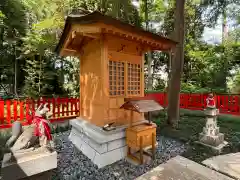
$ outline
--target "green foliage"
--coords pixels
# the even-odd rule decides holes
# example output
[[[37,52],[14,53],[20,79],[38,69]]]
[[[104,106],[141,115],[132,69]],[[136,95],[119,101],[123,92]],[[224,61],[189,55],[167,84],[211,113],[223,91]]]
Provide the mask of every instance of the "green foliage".
[[[20,67],[25,63],[19,59],[20,55],[20,51],[22,43],[21,38],[26,35],[27,27],[27,23],[26,19],[25,8],[21,2],[17,0],[11,0],[13,1],[5,0],[0,1],[0,83],[9,87],[13,87],[14,78],[14,74],[18,74],[17,78],[19,82],[19,86],[21,86],[21,83],[24,76],[20,68],[15,69],[15,64],[17,64],[17,67]]]
[[[238,70],[238,71],[234,76],[231,82],[229,83],[231,83],[230,88],[231,93],[233,93],[240,94],[240,70]]]
[[[78,58],[71,57],[65,58],[63,66],[64,72],[62,73],[66,75],[64,76],[65,82],[63,88],[67,91],[68,95],[74,97],[79,96],[79,83],[80,85],[79,79],[80,81],[79,72],[80,74],[79,70],[80,62]]]
[[[1,10],[0,13],[0,27],[4,25],[3,19],[4,21],[5,16],[2,12]]]
[[[165,11],[167,10],[167,6],[165,5],[163,0],[141,0],[140,3],[140,16],[143,21],[144,26],[146,27],[146,22],[149,25],[148,30],[152,31],[156,31],[157,30],[153,28],[152,23],[158,23],[162,21],[164,16]]]
[[[78,12],[80,8],[81,9],[92,12],[94,11],[98,11],[104,14],[105,14],[109,15],[113,17],[121,20],[127,22],[136,26],[140,26],[140,19],[137,10],[133,5],[131,2],[131,0],[81,0],[83,1],[70,0],[70,5],[73,12]]]
[[[25,72],[26,70],[27,74],[25,81],[25,85],[23,91],[25,96],[36,98],[42,96],[65,95],[64,94],[64,90],[59,81],[59,76],[57,71],[55,68],[55,64],[54,57],[52,54],[48,54],[50,55],[41,57],[43,56],[36,55],[34,59],[27,59],[26,62],[26,67]]]
[[[26,96],[34,97],[35,98],[41,96],[47,96],[55,94],[63,94],[64,92],[62,85],[63,83],[59,77],[59,71],[56,67],[56,62],[58,58],[52,53],[58,41],[57,36],[59,29],[63,28],[64,20],[64,14],[66,6],[66,2],[61,0],[47,1],[48,0],[34,2],[30,0],[25,0],[24,2],[26,6],[28,11],[33,11],[36,13],[31,18],[31,26],[30,30],[24,38],[22,38],[23,44],[22,54],[26,61],[24,71],[25,69],[26,74],[23,92]]]
[[[210,28],[211,27],[215,26],[219,17],[226,13],[228,17],[232,18],[236,18],[240,8],[239,9],[240,2],[237,0],[202,0],[200,4],[203,8],[207,8],[209,9],[205,12],[206,22],[206,26],[207,24]]]
[[[165,81],[163,79],[159,78],[157,78],[157,82],[154,86],[153,88],[154,90],[165,89]]]
[[[25,0],[24,2],[29,12],[35,12],[35,15],[31,17],[31,29],[23,40],[24,43],[23,54],[26,59],[26,66],[25,70],[27,74],[25,81],[24,93],[31,97],[41,96],[53,93],[57,94],[66,90],[70,96],[77,96],[79,93],[79,59],[70,58],[60,59],[56,57],[51,53],[55,47],[60,34],[59,31],[63,28],[65,15],[72,11],[75,13],[82,9],[89,11],[97,10],[115,17],[122,20],[133,24],[137,24],[136,10],[129,0],[119,1],[94,1],[90,0],[80,1],[71,0],[67,1],[59,0],[55,0],[51,1],[47,0],[37,2],[30,0]],[[57,92],[53,92],[58,89],[63,89]],[[59,83],[54,83],[54,81]]]

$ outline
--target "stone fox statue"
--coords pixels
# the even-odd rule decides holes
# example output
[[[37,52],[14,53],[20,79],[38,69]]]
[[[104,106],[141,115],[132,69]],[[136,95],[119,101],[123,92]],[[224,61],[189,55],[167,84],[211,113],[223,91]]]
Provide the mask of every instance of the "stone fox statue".
[[[46,151],[51,151],[53,147],[51,134],[50,133],[50,123],[47,119],[53,114],[48,110],[47,104],[43,105],[40,105],[37,109],[34,115],[33,114],[32,124],[24,130],[23,129],[21,123],[17,121],[13,123],[12,130],[12,134],[11,138],[7,141],[6,146],[10,151],[13,154],[25,152],[30,152],[35,150],[39,148],[43,149]]]

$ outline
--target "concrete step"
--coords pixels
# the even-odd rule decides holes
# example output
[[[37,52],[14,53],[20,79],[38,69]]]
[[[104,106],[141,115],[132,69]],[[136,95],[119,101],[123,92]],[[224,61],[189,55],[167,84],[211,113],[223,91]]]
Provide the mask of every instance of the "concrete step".
[[[228,175],[237,179],[240,179],[240,153],[230,153],[230,154],[215,156],[205,160],[202,163],[211,168],[218,171]]]
[[[195,162],[181,156],[175,156],[177,157],[171,159],[165,163],[160,165],[157,167],[137,178],[135,179],[138,180],[233,180],[233,179],[229,177],[208,168]]]

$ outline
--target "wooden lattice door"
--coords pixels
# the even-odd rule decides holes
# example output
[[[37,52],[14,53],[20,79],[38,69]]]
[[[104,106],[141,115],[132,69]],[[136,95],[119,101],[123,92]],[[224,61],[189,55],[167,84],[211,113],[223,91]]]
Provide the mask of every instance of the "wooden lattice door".
[[[110,61],[109,62],[109,95],[112,96],[121,96],[125,94],[125,85],[124,81],[125,75],[125,69],[124,62]]]
[[[135,96],[140,96],[141,94],[141,65],[135,63],[114,61],[110,60],[109,63],[109,95],[112,96],[128,96],[126,97]]]
[[[128,96],[140,96],[141,92],[140,93],[141,87],[141,68],[140,64],[135,64],[129,63],[127,64],[128,66],[128,71],[127,75],[128,79],[128,90],[127,92]]]

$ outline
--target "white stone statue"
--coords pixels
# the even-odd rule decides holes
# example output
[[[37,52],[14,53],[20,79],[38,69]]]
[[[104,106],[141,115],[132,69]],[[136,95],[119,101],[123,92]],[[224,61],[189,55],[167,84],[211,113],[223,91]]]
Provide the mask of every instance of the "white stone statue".
[[[51,179],[51,171],[57,167],[57,153],[54,149],[54,145],[52,139],[50,131],[50,122],[47,118],[52,114],[46,104],[45,105],[41,105],[31,117],[31,124],[27,127],[22,127],[21,122],[17,121],[13,123],[12,132],[12,137],[7,141],[6,146],[11,153],[5,153],[3,158],[2,165],[1,174],[3,180],[16,180],[23,179],[21,180],[29,179],[33,180],[38,179],[45,179],[43,180]]]
[[[10,161],[14,160],[11,158],[15,157],[16,158],[28,154],[28,155],[40,152],[52,152],[54,147],[52,140],[52,138],[50,132],[50,123],[47,119],[53,114],[48,110],[47,104],[43,105],[40,105],[37,109],[31,120],[32,121],[31,125],[23,130],[21,123],[18,121],[14,122],[12,128],[12,135],[8,141],[6,142],[6,146],[10,151],[12,155],[9,161]]]

